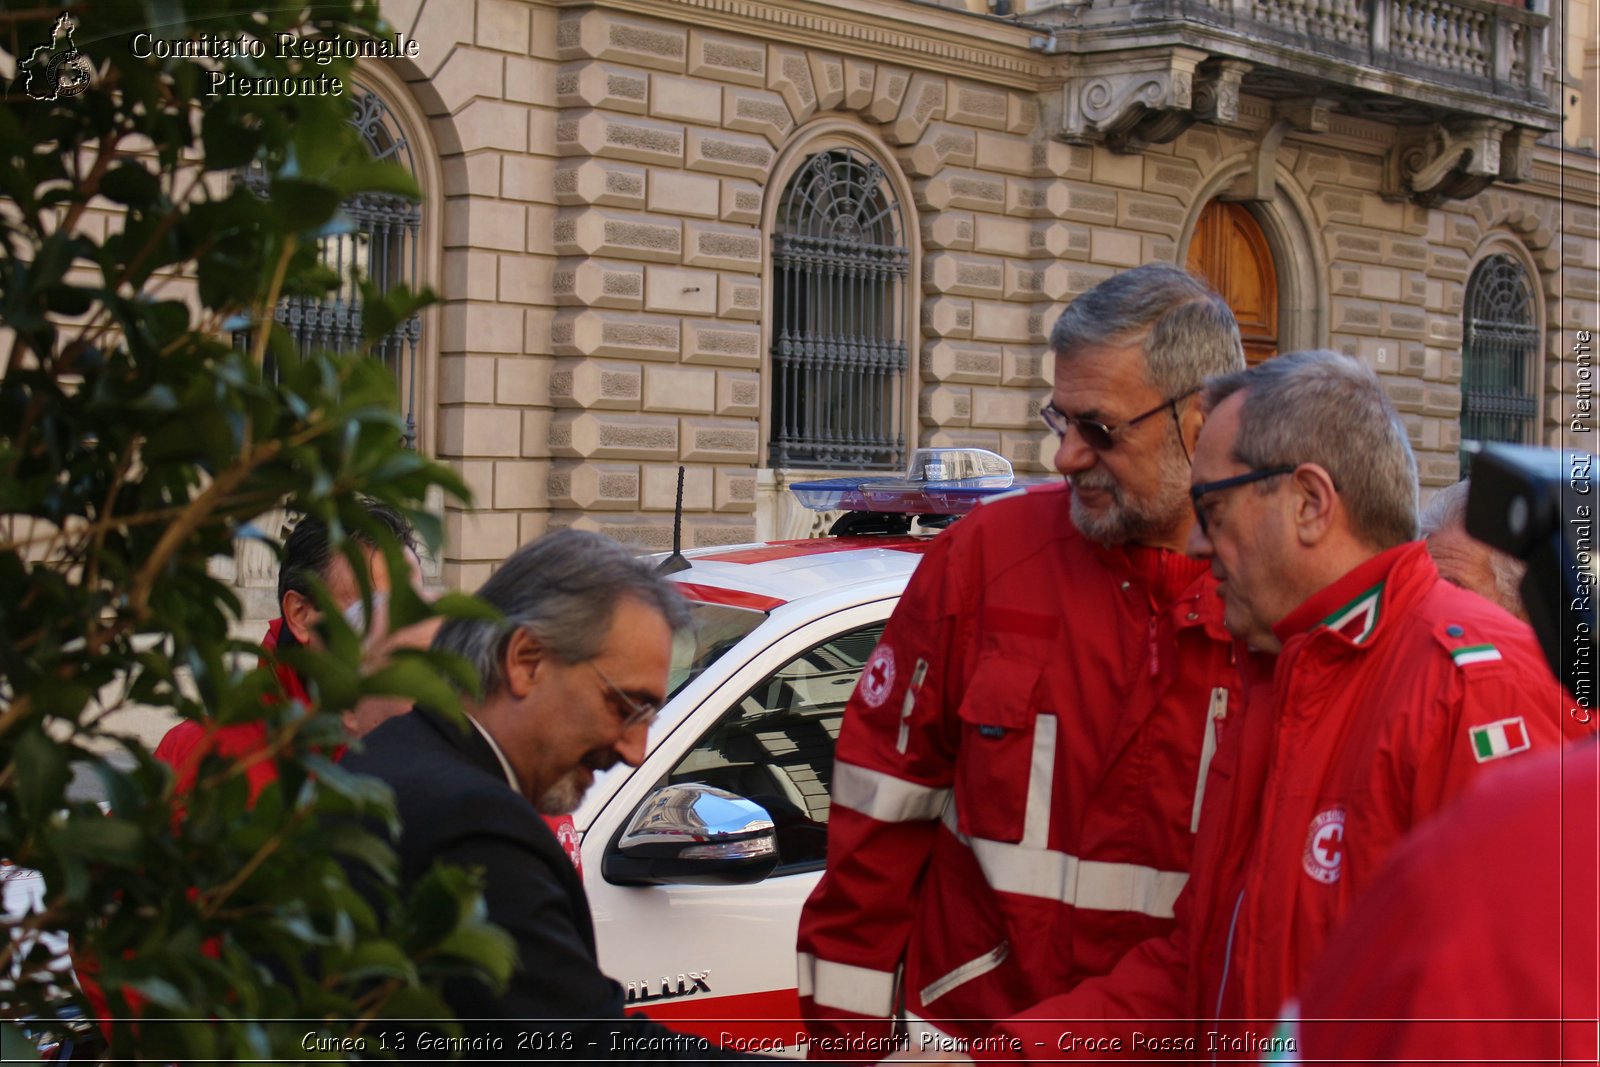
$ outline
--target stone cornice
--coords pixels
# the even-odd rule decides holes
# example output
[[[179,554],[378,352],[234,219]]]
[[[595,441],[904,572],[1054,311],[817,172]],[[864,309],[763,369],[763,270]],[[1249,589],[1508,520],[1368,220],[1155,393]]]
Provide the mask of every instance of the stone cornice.
[[[1589,207],[1600,208],[1600,161],[1595,156],[1539,145],[1535,151],[1531,179],[1517,188]]]
[[[743,32],[763,39],[973,79],[1026,92],[1035,92],[1060,80],[1060,67],[1028,45],[1039,31],[1006,20],[897,0],[546,0],[553,7],[596,7],[727,32]]]

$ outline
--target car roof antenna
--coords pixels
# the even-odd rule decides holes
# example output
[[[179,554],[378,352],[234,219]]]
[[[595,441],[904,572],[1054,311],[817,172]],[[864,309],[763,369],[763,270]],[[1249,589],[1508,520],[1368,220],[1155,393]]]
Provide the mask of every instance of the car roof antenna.
[[[673,530],[673,553],[660,563],[656,570],[658,574],[666,575],[691,568],[691,564],[681,553],[681,534],[683,511],[685,468],[681,464],[678,469],[677,488]]]

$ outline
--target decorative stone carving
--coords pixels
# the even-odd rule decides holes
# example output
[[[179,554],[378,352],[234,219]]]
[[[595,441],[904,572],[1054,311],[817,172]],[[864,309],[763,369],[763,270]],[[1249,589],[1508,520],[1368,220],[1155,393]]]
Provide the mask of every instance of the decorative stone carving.
[[[1193,112],[1196,119],[1210,123],[1232,124],[1238,121],[1240,89],[1243,78],[1253,68],[1251,63],[1234,60],[1223,60],[1206,66],[1196,73],[1193,91]]]
[[[1504,181],[1518,183],[1531,180],[1533,173],[1534,149],[1541,131],[1532,128],[1517,126],[1507,133],[1502,141],[1500,178]]]
[[[1172,48],[1154,52],[1116,52],[1080,57],[1062,90],[1061,139],[1070,143],[1089,144],[1104,142],[1117,151],[1132,152],[1147,146],[1172,141],[1197,119],[1193,111],[1195,73],[1207,53],[1191,48]],[[1236,112],[1237,87],[1235,83],[1234,96]],[[1227,95],[1225,88],[1215,97]]]
[[[1521,137],[1513,138],[1516,146],[1506,162],[1509,173],[1503,172],[1503,142],[1518,129],[1508,122],[1492,119],[1480,119],[1402,131],[1388,157],[1382,193],[1388,199],[1410,198],[1429,208],[1449,199],[1472,197],[1497,179],[1520,180],[1516,174],[1529,152],[1516,150],[1524,143]]]
[[[1234,182],[1223,198],[1227,200],[1265,202],[1274,199],[1276,187],[1276,158],[1283,139],[1292,131],[1323,133],[1328,130],[1336,100],[1320,97],[1303,97],[1281,100],[1273,107],[1275,120],[1264,132],[1249,169]]]

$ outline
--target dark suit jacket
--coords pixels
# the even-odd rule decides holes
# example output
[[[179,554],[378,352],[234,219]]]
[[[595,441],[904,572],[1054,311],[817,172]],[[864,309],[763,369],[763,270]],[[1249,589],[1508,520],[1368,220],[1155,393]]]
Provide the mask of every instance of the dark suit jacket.
[[[348,753],[342,767],[382,779],[392,788],[402,826],[398,847],[402,886],[414,886],[435,863],[482,868],[488,917],[513,937],[521,959],[506,991],[497,995],[481,983],[462,979],[445,984],[445,1000],[461,1019],[519,1020],[516,1027],[495,1032],[542,1031],[541,1043],[555,1042],[555,1059],[730,1059],[704,1041],[672,1032],[639,1016],[625,1018],[623,988],[598,968],[592,920],[582,884],[572,862],[532,804],[508,784],[493,751],[475,728],[461,728],[436,713],[421,709],[385,722],[365,739],[363,750]],[[522,1058],[542,1050],[505,1048],[504,1053]],[[528,1024],[539,1018],[553,1022],[537,1028]],[[468,1036],[484,1029],[466,1026]]]

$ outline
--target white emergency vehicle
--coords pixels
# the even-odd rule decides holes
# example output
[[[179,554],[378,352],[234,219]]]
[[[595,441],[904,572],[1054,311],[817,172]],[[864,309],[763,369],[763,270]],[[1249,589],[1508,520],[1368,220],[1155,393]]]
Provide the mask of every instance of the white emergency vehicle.
[[[596,925],[601,968],[625,986],[630,1006],[683,1031],[795,1053],[799,1027],[795,940],[800,909],[820,877],[825,858],[835,742],[849,696],[910,576],[936,533],[912,533],[912,516],[935,528],[993,496],[1018,490],[1005,459],[981,450],[917,450],[904,478],[829,480],[792,486],[806,507],[850,511],[827,538],[694,550],[674,556],[671,578],[691,604],[694,623],[676,647],[668,700],[651,730],[649,756],[637,770],[619,765],[599,777],[576,814],[586,889]]]

